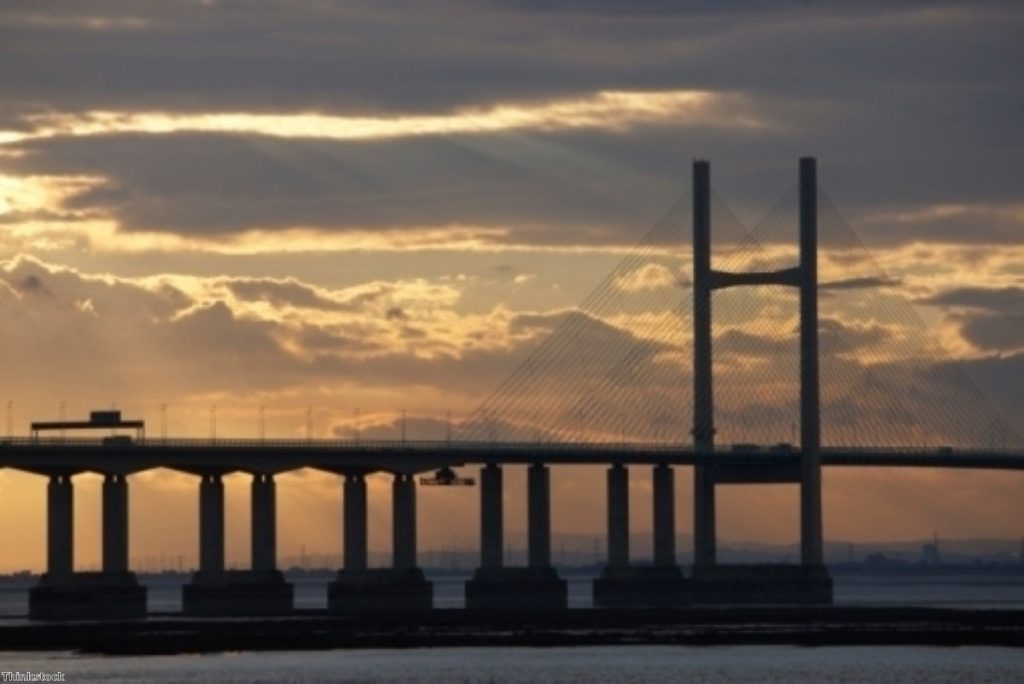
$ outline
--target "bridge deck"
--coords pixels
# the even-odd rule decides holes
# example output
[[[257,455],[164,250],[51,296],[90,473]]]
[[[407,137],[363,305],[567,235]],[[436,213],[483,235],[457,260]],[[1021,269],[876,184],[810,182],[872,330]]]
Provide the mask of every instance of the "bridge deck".
[[[449,441],[371,441],[155,439],[132,441],[121,439],[47,439],[17,438],[0,441],[0,466],[40,473],[96,471],[100,472],[131,473],[160,467],[190,472],[282,472],[306,467],[340,473],[380,471],[418,473],[442,467],[489,463],[506,464],[569,464],[690,465],[705,461],[735,473],[742,481],[744,471],[755,477],[760,473],[790,470],[799,465],[800,449],[741,445],[721,447],[711,454],[699,454],[689,445],[590,443],[496,443]],[[979,449],[927,448],[908,449],[830,447],[822,449],[821,457],[823,466],[876,467],[925,467],[1024,470],[1024,451]]]

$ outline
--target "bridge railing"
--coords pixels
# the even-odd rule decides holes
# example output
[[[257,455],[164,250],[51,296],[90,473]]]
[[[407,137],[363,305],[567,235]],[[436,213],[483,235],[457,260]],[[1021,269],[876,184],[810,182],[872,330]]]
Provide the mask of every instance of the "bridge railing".
[[[308,449],[338,451],[384,452],[447,451],[519,451],[530,450],[539,453],[591,452],[613,453],[618,452],[670,453],[693,452],[695,447],[689,443],[613,442],[563,442],[420,440],[364,440],[287,439],[131,438],[116,436],[112,437],[22,437],[0,438],[0,450],[5,446],[46,448],[50,447],[93,448],[97,447],[197,449]],[[821,449],[822,454],[900,454],[910,456],[917,454],[922,456],[984,454],[988,455],[1021,454],[1021,449],[974,448],[941,446],[903,447],[828,446]],[[792,456],[800,453],[798,447],[785,445],[727,444],[717,446],[712,453],[772,457]]]
[[[131,439],[84,437],[65,438],[57,437],[13,437],[0,439],[0,446],[28,446],[95,447],[99,446],[159,448],[217,448],[316,449],[362,451],[473,450],[492,449],[498,451],[532,449],[545,451],[587,450],[616,451],[658,451],[673,452],[692,449],[692,445],[660,443],[564,442],[508,442],[445,440],[355,440],[297,439],[151,438]]]

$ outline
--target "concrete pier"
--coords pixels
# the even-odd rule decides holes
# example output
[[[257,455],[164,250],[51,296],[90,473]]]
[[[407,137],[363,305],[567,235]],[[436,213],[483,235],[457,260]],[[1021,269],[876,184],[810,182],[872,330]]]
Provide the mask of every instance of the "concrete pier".
[[[345,477],[344,490],[343,543],[344,552],[343,557],[345,569],[353,571],[365,570],[368,566],[367,494],[365,476],[361,474],[352,474]]]
[[[102,488],[102,571],[76,573],[73,569],[73,487],[70,473],[50,476],[47,501],[47,572],[42,577],[38,586],[31,588],[29,596],[29,616],[36,620],[114,619],[136,619],[146,617],[146,588],[140,585],[128,567],[128,487],[124,474],[106,474]]]
[[[224,492],[222,478],[219,474],[202,475],[199,490],[199,574],[213,576],[221,573],[225,570],[224,555]]]
[[[595,606],[603,608],[650,607],[657,608],[676,607],[690,602],[689,586],[675,562],[674,493],[674,476],[671,468],[663,464],[655,467],[653,494],[654,516],[654,565],[631,565],[629,553],[629,503],[628,470],[617,463],[608,470],[608,563],[592,586]]]
[[[192,616],[251,616],[288,614],[293,608],[293,589],[276,567],[276,496],[273,474],[254,472],[251,491],[251,570],[225,570],[224,553],[224,487],[221,473],[202,474],[199,490],[199,547],[200,565],[191,582],[183,587],[183,613]]]
[[[344,566],[328,586],[328,607],[333,612],[400,611],[426,611],[432,608],[433,588],[417,565],[416,481],[414,475],[396,472],[392,484],[392,568],[367,568],[367,499],[365,478],[362,474],[347,475],[344,487]]]
[[[653,469],[653,515],[654,537],[654,564],[659,567],[676,567],[675,510],[675,487],[674,472],[672,468],[664,464],[660,464]]]
[[[481,565],[465,586],[466,607],[471,610],[534,611],[561,610],[567,607],[567,584],[551,565],[550,542],[550,471],[544,464],[533,464],[527,468],[527,499],[528,567],[504,567],[502,556],[502,471],[497,465],[489,464],[481,470]]]
[[[481,523],[480,527],[481,543],[481,567],[491,569],[500,568],[504,565],[503,530],[503,492],[502,469],[493,462],[481,468],[480,489]]]
[[[412,475],[405,474],[396,474],[392,485],[393,521],[393,568],[398,569],[408,569],[416,567],[417,544],[416,525],[416,512],[415,481]]]
[[[550,519],[550,472],[548,467],[542,464],[533,464],[528,469],[528,508],[527,512],[528,540],[528,565],[532,568],[545,568],[551,566]]]
[[[128,573],[129,542],[128,537],[128,488],[125,476],[116,474],[107,474],[102,485],[102,539],[103,571],[109,573]]]
[[[255,474],[251,484],[251,566],[253,571],[264,572],[276,570],[276,491],[273,476],[268,474]]]
[[[47,488],[47,575],[54,580],[58,580],[70,577],[73,572],[73,549],[74,531],[73,508],[73,486],[70,474],[51,475]]]
[[[607,524],[608,546],[608,560],[607,564],[609,568],[621,568],[628,567],[630,558],[629,549],[629,485],[628,470],[620,464],[614,464],[607,472]]]
[[[753,605],[762,604],[783,605],[787,604],[806,605],[831,604],[833,599],[832,580],[825,566],[808,566],[801,564],[750,564],[746,565],[717,565],[710,568],[694,567],[694,603],[704,605]]]

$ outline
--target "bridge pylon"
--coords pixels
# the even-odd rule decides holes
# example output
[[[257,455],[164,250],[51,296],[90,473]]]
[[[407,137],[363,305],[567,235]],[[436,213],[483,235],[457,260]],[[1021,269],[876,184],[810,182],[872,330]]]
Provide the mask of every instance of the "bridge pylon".
[[[799,159],[799,265],[778,271],[735,273],[714,270],[711,265],[711,190],[709,161],[693,161],[693,383],[693,437],[697,460],[694,472],[694,600],[700,602],[831,603],[832,581],[824,565],[821,486],[819,352],[818,344],[817,211],[816,159],[808,157]],[[800,473],[801,561],[799,565],[725,566],[717,562],[715,486],[729,481],[716,467],[712,359],[712,293],[723,288],[754,285],[775,285],[799,288],[800,350]]]

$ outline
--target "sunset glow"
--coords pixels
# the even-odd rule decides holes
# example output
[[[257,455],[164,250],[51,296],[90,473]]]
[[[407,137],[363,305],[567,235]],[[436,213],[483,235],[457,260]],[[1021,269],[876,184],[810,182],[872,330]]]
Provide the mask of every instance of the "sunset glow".
[[[558,350],[534,362],[549,372],[504,405],[499,438],[534,439],[558,415],[572,440],[684,443],[692,440],[693,343],[691,161],[711,161],[713,268],[741,272],[789,268],[798,259],[795,209],[798,156],[815,155],[820,165],[820,302],[825,439],[952,447],[973,431],[984,446],[1011,439],[991,426],[1024,427],[1024,183],[1020,155],[1020,9],[996,4],[945,11],[914,6],[846,7],[825,19],[806,3],[740,9],[711,4],[694,13],[672,4],[504,3],[338,4],[258,5],[234,14],[230,3],[112,3],[100,13],[90,2],[44,13],[20,1],[0,12],[0,86],[0,398],[15,436],[26,435],[31,421],[113,406],[146,422],[148,436],[326,439],[446,439],[546,342]],[[883,480],[866,471],[835,469],[825,473],[825,537],[841,542],[970,537],[1018,539],[1024,505],[1018,473],[900,470]],[[716,426],[719,443],[792,443],[798,414],[796,289],[759,287],[716,292],[713,299]],[[196,476],[159,470],[131,474],[132,554],[180,556],[196,565]],[[279,556],[340,553],[341,484],[336,474],[304,470],[281,474]],[[0,572],[44,567],[44,478],[0,469],[0,536],[8,541]],[[794,542],[792,489],[758,491],[720,499],[723,539]],[[566,535],[604,534],[605,472],[568,466],[553,476],[554,525]],[[427,493],[420,499],[421,549],[475,548],[478,492]],[[83,472],[76,482],[79,568],[98,565],[99,479]],[[228,480],[228,563],[247,563],[248,476]],[[950,424],[952,362],[993,408],[992,420]],[[372,548],[390,549],[390,476],[370,478]],[[508,529],[520,546],[525,523],[525,474],[510,467]],[[634,529],[649,530],[651,473],[637,471]],[[690,474],[679,469],[676,528],[689,536],[692,515]]]

